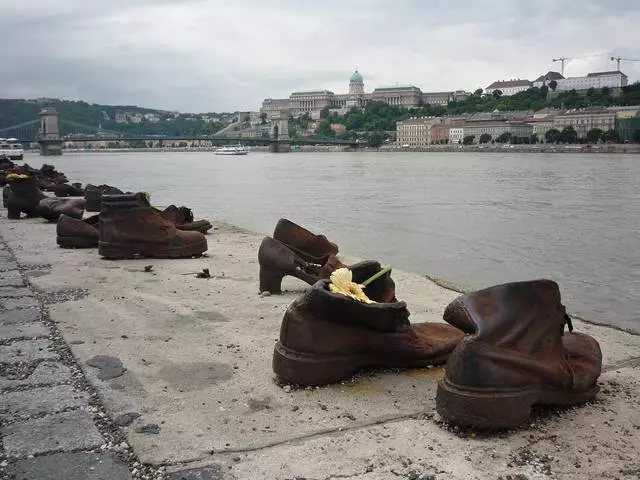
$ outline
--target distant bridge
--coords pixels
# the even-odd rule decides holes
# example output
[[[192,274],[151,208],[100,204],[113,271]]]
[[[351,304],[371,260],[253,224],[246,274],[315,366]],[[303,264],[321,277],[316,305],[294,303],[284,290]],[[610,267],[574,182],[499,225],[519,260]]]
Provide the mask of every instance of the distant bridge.
[[[270,135],[250,137],[236,135],[179,136],[163,135],[134,135],[130,133],[106,129],[65,120],[59,119],[57,111],[50,109],[44,109],[41,113],[41,119],[31,121],[0,129],[0,137],[16,138],[23,144],[39,142],[42,155],[62,154],[62,142],[153,142],[161,147],[164,142],[191,142],[196,141],[209,142],[213,145],[235,144],[239,143],[251,145],[267,145],[273,152],[289,151],[291,145],[335,145],[357,147],[361,145],[355,140],[343,140],[330,137],[316,137],[290,138],[288,132],[288,118],[275,118],[272,122]]]

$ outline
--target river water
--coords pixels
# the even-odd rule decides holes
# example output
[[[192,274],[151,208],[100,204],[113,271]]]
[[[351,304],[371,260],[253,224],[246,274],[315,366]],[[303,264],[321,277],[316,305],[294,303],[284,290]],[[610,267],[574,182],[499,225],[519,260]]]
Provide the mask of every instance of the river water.
[[[254,152],[245,157],[215,156],[211,153],[157,153],[70,153],[51,160],[74,181],[112,184],[124,189],[152,192],[152,203],[159,205],[174,203],[191,207],[197,216],[221,220],[269,235],[279,217],[289,218],[337,242],[343,251],[359,257],[373,258],[400,269],[437,276],[474,289],[503,282],[545,277],[559,282],[568,311],[587,318],[640,332],[640,252],[640,157],[632,155],[473,153],[310,153],[274,154]],[[41,157],[30,157],[25,160],[35,167],[41,163]]]

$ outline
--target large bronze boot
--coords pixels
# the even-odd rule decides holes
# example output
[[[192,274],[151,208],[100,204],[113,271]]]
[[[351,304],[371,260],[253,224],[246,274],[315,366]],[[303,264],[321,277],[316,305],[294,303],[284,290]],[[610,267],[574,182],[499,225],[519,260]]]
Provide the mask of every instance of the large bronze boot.
[[[363,303],[330,290],[330,280],[320,280],[290,305],[285,313],[281,326],[279,342],[275,346],[273,361],[274,371],[280,380],[299,385],[323,385],[347,379],[361,369],[374,367],[393,368],[416,368],[444,363],[464,334],[457,329],[442,323],[411,324],[406,303],[395,299],[395,285],[389,273],[385,274],[364,288],[365,295],[376,303]],[[360,283],[380,271],[380,264],[376,262],[364,262],[352,268],[353,282]]]
[[[294,223],[287,219],[282,218],[278,222],[274,230],[273,238],[285,244],[299,256],[309,262],[318,263],[318,260],[331,254],[337,255],[339,251],[338,246],[328,240],[326,236],[313,234],[311,231]]]
[[[35,176],[20,174],[11,174],[6,177],[10,188],[6,203],[7,209],[7,215],[9,219],[19,219],[21,214],[24,213],[29,217],[37,216],[37,210],[39,202],[46,196],[37,188],[37,180]]]
[[[199,232],[178,230],[172,222],[165,218],[161,212],[150,205],[144,193],[108,195],[102,195],[102,208],[99,221],[99,254],[106,258],[115,259],[134,258],[138,256],[164,258],[174,258],[199,256],[207,250],[207,242],[205,236]]]
[[[526,422],[534,404],[569,405],[585,402],[594,398],[598,390],[596,381],[600,374],[602,357],[598,342],[588,335],[577,333],[564,333],[565,324],[572,331],[571,320],[562,304],[558,284],[549,280],[537,280],[500,285],[460,296],[445,309],[444,320],[469,334],[464,338],[448,360],[444,379],[439,382],[437,393],[437,412],[448,421],[465,426],[486,429],[514,428]]]

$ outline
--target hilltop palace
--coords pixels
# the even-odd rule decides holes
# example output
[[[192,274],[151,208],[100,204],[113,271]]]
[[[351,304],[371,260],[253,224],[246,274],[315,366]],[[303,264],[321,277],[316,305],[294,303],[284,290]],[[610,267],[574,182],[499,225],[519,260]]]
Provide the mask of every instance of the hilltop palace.
[[[447,92],[438,92],[428,93],[422,92],[420,88],[412,85],[399,85],[375,88],[372,93],[365,93],[363,76],[356,70],[350,78],[348,92],[344,94],[336,94],[328,90],[304,91],[291,93],[289,98],[279,99],[266,98],[262,103],[261,112],[266,113],[269,119],[281,115],[297,117],[307,113],[313,118],[318,118],[320,111],[326,107],[338,110],[341,114],[353,107],[362,106],[371,101],[383,102],[393,106],[408,108],[417,107],[424,104],[445,105],[454,100],[461,100],[466,98],[471,94],[462,90]]]

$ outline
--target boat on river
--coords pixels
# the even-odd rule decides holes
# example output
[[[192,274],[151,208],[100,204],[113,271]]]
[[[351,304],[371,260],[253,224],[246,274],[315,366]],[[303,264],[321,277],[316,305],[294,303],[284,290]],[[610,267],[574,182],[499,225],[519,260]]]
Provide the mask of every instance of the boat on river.
[[[22,160],[24,155],[24,151],[22,145],[17,138],[0,138],[0,157],[4,156],[12,160]]]
[[[246,146],[242,145],[238,145],[234,146],[226,146],[218,148],[214,151],[215,155],[246,155],[250,152],[250,148]]]

